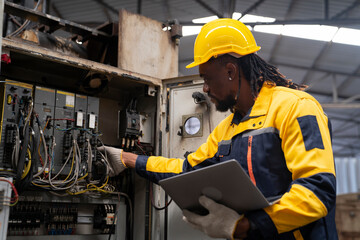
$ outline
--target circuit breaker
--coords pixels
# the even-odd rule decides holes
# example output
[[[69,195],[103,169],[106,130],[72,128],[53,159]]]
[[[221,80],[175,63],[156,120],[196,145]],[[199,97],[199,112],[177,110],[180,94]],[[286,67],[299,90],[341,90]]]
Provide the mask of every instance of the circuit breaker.
[[[90,203],[74,203],[64,200],[57,202],[42,201],[40,196],[38,198],[31,201],[27,198],[20,202],[10,210],[8,221],[8,239],[20,236],[24,237],[31,236],[58,235],[103,235],[114,234],[116,229],[115,226],[116,222],[124,223],[126,216],[124,213],[124,202],[120,202],[116,204],[114,200],[106,204],[98,202]],[[121,229],[120,236],[125,236],[125,225],[123,224],[118,228]],[[117,210],[120,215],[117,215]]]

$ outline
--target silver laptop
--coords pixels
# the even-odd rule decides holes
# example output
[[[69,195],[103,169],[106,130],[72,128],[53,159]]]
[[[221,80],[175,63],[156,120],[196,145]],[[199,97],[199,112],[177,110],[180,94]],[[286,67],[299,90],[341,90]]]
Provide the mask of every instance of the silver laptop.
[[[267,200],[256,186],[252,182],[248,175],[237,161],[233,159],[228,161],[223,162],[196,170],[177,175],[166,179],[160,180],[159,183],[165,191],[181,209],[185,209],[196,212],[200,214],[206,214],[206,210],[199,204],[198,200],[201,195],[205,195],[214,200],[235,210],[240,213],[247,211],[265,208],[266,207],[274,203],[274,198],[271,200]],[[279,199],[281,197],[275,197],[275,199]]]

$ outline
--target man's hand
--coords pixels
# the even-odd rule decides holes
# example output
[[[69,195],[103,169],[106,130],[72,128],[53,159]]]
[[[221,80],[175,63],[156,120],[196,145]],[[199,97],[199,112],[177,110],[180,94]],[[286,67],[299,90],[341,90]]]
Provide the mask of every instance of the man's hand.
[[[109,164],[109,176],[112,177],[117,175],[126,169],[127,167],[124,162],[122,158],[123,150],[118,148],[103,146],[96,148],[105,155],[105,151]]]
[[[209,214],[204,216],[198,215],[186,210],[183,211],[183,220],[187,222],[195,228],[202,231],[209,236],[215,238],[223,238],[234,239],[234,233],[239,221],[241,221],[244,217],[244,215],[240,215],[235,211],[221,204],[217,203],[211,199],[205,196],[201,196],[199,199],[200,204],[206,208],[209,212]],[[245,236],[248,229],[244,229],[245,233],[244,238]]]

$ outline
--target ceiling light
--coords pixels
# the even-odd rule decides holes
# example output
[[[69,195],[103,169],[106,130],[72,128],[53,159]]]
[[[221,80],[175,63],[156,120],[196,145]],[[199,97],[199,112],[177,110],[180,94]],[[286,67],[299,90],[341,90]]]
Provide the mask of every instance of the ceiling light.
[[[232,18],[237,20],[238,19],[242,16],[242,14],[238,12],[234,12],[232,16]]]
[[[273,22],[277,19],[273,18],[260,16],[249,14],[246,15],[239,20],[244,23],[253,22]]]
[[[340,28],[332,40],[333,42],[345,44],[355,45],[360,46],[360,30],[356,29],[344,28]]]
[[[182,34],[185,38],[185,36],[197,35],[200,31],[202,27],[203,26],[183,26],[182,29]]]
[[[206,17],[193,19],[192,22],[195,23],[204,23],[204,24],[216,19],[218,19],[218,17],[214,15],[212,16]]]
[[[277,19],[273,18],[260,16],[257,15],[247,14],[245,16],[240,19],[240,21],[244,23],[251,22],[273,22]],[[234,12],[232,16],[232,18],[238,20],[242,15],[242,14],[238,12]]]
[[[326,41],[330,41],[334,36],[338,29],[337,27],[320,25],[284,25],[284,26],[283,30],[281,34],[287,36],[309,39],[313,40]]]
[[[254,31],[259,32],[274,34],[278,34],[278,35],[282,33],[284,26],[285,25],[258,25],[254,26]]]
[[[340,28],[332,26],[322,25],[302,25],[291,24],[287,25],[256,25],[253,29],[250,25],[246,25],[249,29],[258,32],[281,35],[299,38],[322,41],[332,41],[336,43],[348,44],[353,45],[360,46],[360,30],[356,29],[346,28]],[[253,22],[273,22],[277,20],[274,18],[266,17],[248,14],[239,20],[244,23]],[[196,35],[200,32],[202,26],[183,26],[183,36],[187,36]],[[195,23],[206,23],[219,18],[214,15],[208,17],[193,19],[192,22]],[[238,12],[234,12],[232,16],[233,19],[238,19],[243,15]]]

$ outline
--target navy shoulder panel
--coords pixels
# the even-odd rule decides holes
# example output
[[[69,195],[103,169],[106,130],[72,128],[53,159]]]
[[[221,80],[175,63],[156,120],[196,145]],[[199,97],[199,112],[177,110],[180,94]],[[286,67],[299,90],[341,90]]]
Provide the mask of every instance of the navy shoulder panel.
[[[325,149],[323,144],[321,135],[316,116],[312,115],[307,115],[309,116],[305,116],[297,118],[297,120],[300,126],[303,137],[303,139],[305,146],[306,150],[308,151],[315,148],[321,149]]]

